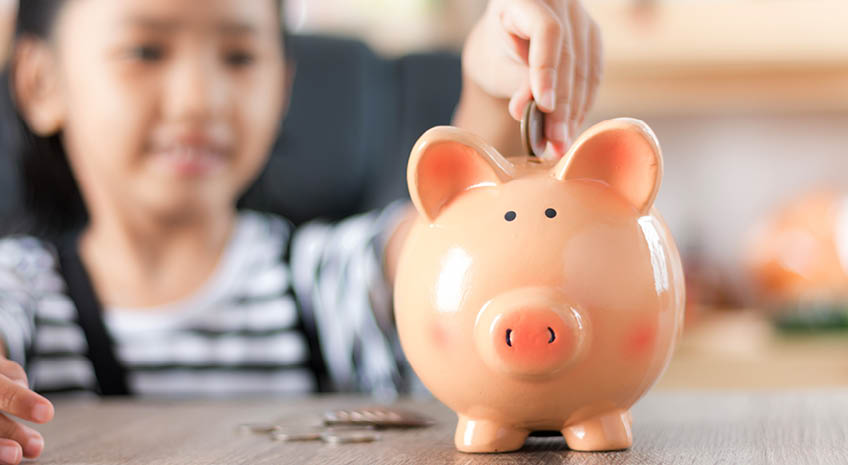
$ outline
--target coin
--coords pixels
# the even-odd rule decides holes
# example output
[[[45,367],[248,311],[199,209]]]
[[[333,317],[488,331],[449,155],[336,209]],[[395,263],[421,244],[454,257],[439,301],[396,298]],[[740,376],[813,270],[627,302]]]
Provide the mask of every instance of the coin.
[[[323,432],[321,431],[310,431],[276,431],[271,433],[271,439],[277,441],[293,442],[314,441],[322,440]]]
[[[268,423],[245,423],[238,425],[238,430],[243,433],[268,434],[281,429],[279,425]]]
[[[359,432],[335,433],[325,433],[320,437],[323,441],[329,444],[343,444],[364,443],[368,443],[376,441],[380,439],[379,435],[375,433],[366,431]]]
[[[327,432],[337,432],[360,431],[372,431],[377,429],[376,425],[368,424],[340,424],[330,424],[323,426],[323,430]]]
[[[384,407],[370,407],[359,409],[344,409],[326,412],[324,416],[324,421],[325,425],[348,425],[365,426],[369,425],[379,428],[407,428],[428,426],[434,423],[432,419],[416,412],[409,411],[396,408]]]
[[[521,137],[526,153],[531,156],[542,157],[545,150],[546,144],[544,136],[544,126],[545,116],[543,112],[539,110],[534,100],[530,100],[526,106],[520,126],[521,133]]]

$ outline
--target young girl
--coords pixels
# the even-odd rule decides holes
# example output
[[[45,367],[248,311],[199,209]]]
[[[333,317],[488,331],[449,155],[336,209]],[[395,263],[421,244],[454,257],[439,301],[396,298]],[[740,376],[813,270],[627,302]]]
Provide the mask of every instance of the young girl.
[[[0,239],[0,338],[5,359],[0,360],[0,411],[41,424],[53,418],[53,405],[42,394],[76,391],[110,394],[168,395],[301,393],[324,389],[394,393],[402,379],[390,315],[390,281],[410,211],[401,203],[333,225],[316,223],[294,230],[288,221],[271,215],[235,210],[236,200],[261,170],[285,107],[288,76],[280,24],[281,4],[273,0],[25,0],[20,3],[9,82],[23,132],[19,158],[34,234]],[[600,70],[598,31],[576,0],[493,0],[471,35],[464,51],[465,87],[454,121],[513,153],[518,145],[513,118],[533,95],[549,116],[546,131],[552,153],[561,155],[592,101]],[[0,414],[0,462],[12,463],[41,454],[44,444],[39,433]]]

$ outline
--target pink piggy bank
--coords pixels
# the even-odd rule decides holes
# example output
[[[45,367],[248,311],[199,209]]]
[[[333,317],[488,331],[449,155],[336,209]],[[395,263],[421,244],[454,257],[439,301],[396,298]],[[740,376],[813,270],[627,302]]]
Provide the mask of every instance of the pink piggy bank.
[[[520,449],[531,431],[561,431],[570,449],[587,451],[625,449],[632,445],[630,407],[649,389],[666,368],[683,325],[684,279],[679,255],[669,231],[653,205],[662,175],[661,153],[652,130],[639,120],[619,119],[599,123],[583,134],[560,162],[527,157],[505,158],[479,137],[454,127],[436,127],[426,132],[413,148],[408,167],[408,187],[419,216],[409,233],[398,264],[395,286],[396,321],[403,349],[416,373],[432,393],[459,415],[454,444],[463,452],[499,452]]]

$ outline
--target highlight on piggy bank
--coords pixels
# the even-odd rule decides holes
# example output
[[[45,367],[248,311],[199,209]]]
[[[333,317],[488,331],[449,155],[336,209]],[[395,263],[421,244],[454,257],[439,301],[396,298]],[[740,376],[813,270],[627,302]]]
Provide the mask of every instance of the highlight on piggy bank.
[[[632,445],[630,408],[653,385],[668,364],[683,325],[684,281],[679,254],[667,227],[653,206],[662,178],[662,160],[658,142],[649,127],[637,120],[619,119],[599,123],[580,136],[564,159],[551,161],[528,156],[506,158],[478,136],[454,127],[436,127],[426,132],[413,148],[408,165],[408,187],[419,214],[401,253],[395,285],[395,313],[402,346],[415,372],[432,393],[459,415],[454,444],[463,452],[500,452],[520,449],[531,431],[561,431],[570,449],[588,451],[625,449]]]

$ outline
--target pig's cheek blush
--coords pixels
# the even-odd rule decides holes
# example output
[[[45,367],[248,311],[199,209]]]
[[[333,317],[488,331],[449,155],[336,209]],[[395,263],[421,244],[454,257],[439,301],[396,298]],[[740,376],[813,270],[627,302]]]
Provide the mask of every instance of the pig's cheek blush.
[[[438,347],[445,347],[449,346],[450,336],[448,331],[442,323],[438,321],[432,321],[430,324],[430,336],[433,346]]]
[[[626,334],[623,350],[625,356],[633,358],[640,358],[648,354],[652,353],[656,342],[657,330],[655,322],[644,322],[635,324]]]

